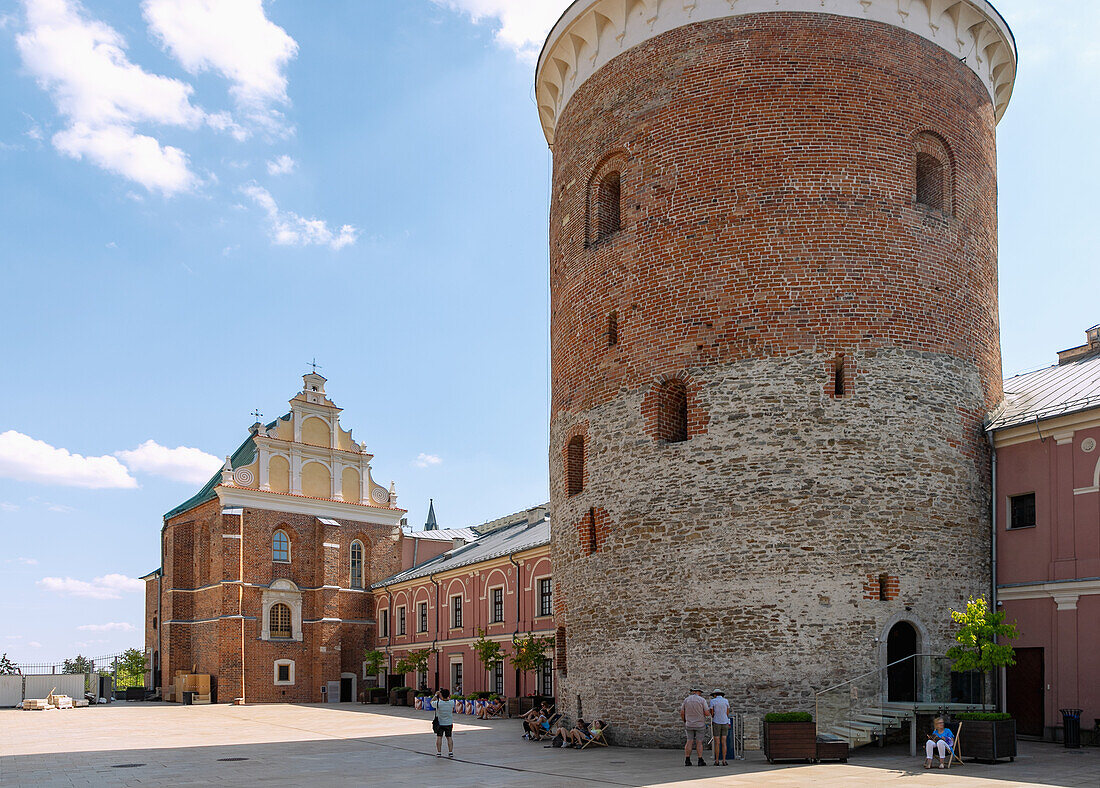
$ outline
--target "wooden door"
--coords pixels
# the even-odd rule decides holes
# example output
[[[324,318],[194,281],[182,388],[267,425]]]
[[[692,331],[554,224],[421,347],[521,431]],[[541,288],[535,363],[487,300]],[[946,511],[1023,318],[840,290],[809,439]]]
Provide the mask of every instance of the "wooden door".
[[[1006,710],[1016,719],[1017,731],[1022,736],[1044,736],[1045,679],[1044,668],[1044,648],[1016,648],[1015,652],[1016,664],[1006,669]]]

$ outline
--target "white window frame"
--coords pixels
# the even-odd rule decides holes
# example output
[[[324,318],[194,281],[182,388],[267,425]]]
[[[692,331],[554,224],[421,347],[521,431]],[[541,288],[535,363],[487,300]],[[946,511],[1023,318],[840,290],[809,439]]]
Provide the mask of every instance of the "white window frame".
[[[272,534],[271,542],[272,558],[273,563],[291,564],[292,560],[292,543],[286,529],[279,527]],[[275,538],[278,533],[282,533],[287,543],[286,553],[287,559],[275,559]]]
[[[292,636],[290,640],[301,642],[303,638],[302,633],[302,595],[296,584],[285,578],[274,580],[270,587],[262,591],[261,604],[261,640],[267,641],[272,640],[270,629],[270,611],[273,606],[280,603],[288,605],[291,612],[291,628]],[[276,638],[277,641],[286,642],[286,638]]]
[[[452,595],[450,600],[451,614],[451,629],[461,629],[463,626],[461,619],[463,615],[462,600],[462,594]],[[458,605],[454,605],[457,599]]]
[[[505,585],[499,585],[487,589],[488,605],[488,618],[490,624],[495,624],[504,623],[506,617],[505,610]],[[501,617],[498,619],[494,617],[495,609],[494,592],[500,590],[501,598]]]
[[[407,635],[407,614],[406,605],[401,605],[397,607],[398,615],[396,616],[398,625],[398,630],[396,633],[397,636],[403,636]]]
[[[378,626],[379,630],[379,636],[387,638],[390,636],[390,611],[388,607],[380,609]]]
[[[357,539],[352,541],[349,551],[349,587],[353,589],[363,589],[365,586],[365,572],[364,561],[365,549],[362,541]],[[356,544],[358,545],[360,553],[359,562],[359,584],[355,585],[354,568],[354,556]]]
[[[464,694],[463,683],[464,685],[464,661],[461,655],[452,655],[449,662],[449,670],[448,677],[450,685],[449,689],[452,696],[456,694]],[[460,676],[457,682],[455,676],[455,666],[458,666]]]
[[[275,686],[291,686],[295,685],[295,661],[288,659],[275,660],[273,667],[273,682]],[[289,680],[285,681],[279,680],[279,668],[282,666],[289,666]]]
[[[539,682],[539,694],[554,696],[555,680],[553,666],[553,658],[548,658],[543,664],[540,669]],[[549,694],[545,692],[547,681],[549,679],[550,690]]]
[[[503,696],[504,694],[504,664],[503,660],[498,660],[493,664],[493,668],[491,672],[492,686],[491,691]]]
[[[428,602],[418,602],[416,614],[417,614],[417,633],[427,633],[429,630]]]
[[[547,575],[534,578],[535,590],[535,603],[536,605],[535,618],[548,618],[553,616],[553,588],[551,576]],[[550,601],[549,611],[545,613],[542,612],[542,582],[548,583],[550,587],[550,591],[549,595]]]

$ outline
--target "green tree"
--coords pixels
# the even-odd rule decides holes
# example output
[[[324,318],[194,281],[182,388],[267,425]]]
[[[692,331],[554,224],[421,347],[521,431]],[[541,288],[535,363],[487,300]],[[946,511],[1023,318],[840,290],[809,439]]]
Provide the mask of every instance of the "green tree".
[[[365,669],[367,677],[376,677],[381,671],[387,660],[386,654],[380,650],[366,650],[364,655]]]
[[[553,648],[555,640],[554,636],[538,636],[531,634],[513,639],[514,653],[510,656],[510,661],[514,668],[523,673],[537,671],[542,668],[548,659],[547,652]]]
[[[485,668],[488,674],[491,671],[494,665],[504,659],[507,653],[499,642],[488,639],[484,630],[479,628],[478,632],[479,638],[473,645],[473,649],[479,660]]]
[[[1005,624],[1006,612],[991,610],[984,596],[975,599],[970,597],[964,611],[951,611],[952,619],[959,628],[955,636],[956,645],[947,650],[946,656],[953,661],[952,670],[956,672],[978,671],[983,676],[982,687],[983,700],[985,691],[985,677],[989,672],[1001,667],[1015,665],[1015,654],[1012,645],[997,642],[998,638],[1005,640],[1016,640],[1019,636],[1016,624]]]
[[[125,651],[117,662],[116,677],[115,683],[117,688],[122,689],[129,687],[145,687],[145,672],[148,666],[143,652],[136,648],[132,648]]]
[[[0,675],[15,675],[18,673],[18,669],[15,663],[10,660],[6,652],[0,657]]]
[[[85,674],[94,672],[94,661],[81,655],[78,655],[72,659],[65,660],[62,667],[62,672],[66,674]]]
[[[402,674],[413,673],[427,673],[429,658],[431,654],[435,653],[434,649],[429,647],[424,649],[409,652],[406,656],[397,661],[396,668],[397,672]]]

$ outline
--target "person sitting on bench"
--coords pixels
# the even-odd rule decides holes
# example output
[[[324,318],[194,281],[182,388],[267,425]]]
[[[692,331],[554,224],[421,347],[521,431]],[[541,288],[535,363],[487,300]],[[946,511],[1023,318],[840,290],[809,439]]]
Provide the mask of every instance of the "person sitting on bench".
[[[933,754],[934,750],[938,750],[939,758],[939,768],[945,769],[945,759],[947,752],[954,752],[954,736],[950,729],[946,728],[942,717],[935,717],[934,722],[934,731],[928,735],[928,739],[926,743],[926,762],[924,768],[928,769],[932,768]]]

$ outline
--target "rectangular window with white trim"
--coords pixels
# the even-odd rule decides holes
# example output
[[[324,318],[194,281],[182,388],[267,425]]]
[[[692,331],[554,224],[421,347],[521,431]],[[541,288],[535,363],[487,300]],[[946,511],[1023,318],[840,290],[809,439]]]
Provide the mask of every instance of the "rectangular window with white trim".
[[[1009,499],[1009,518],[1008,529],[1028,528],[1037,526],[1036,509],[1036,497],[1034,492],[1025,494],[1012,496]]]
[[[379,633],[381,637],[389,637],[389,609],[383,609],[380,614],[379,625]]]
[[[418,632],[423,633],[428,632],[428,605],[425,601],[418,604]]]
[[[498,661],[493,664],[492,673],[492,691],[500,695],[504,695],[504,665],[503,661]]]
[[[504,621],[504,617],[503,588],[491,588],[490,623],[499,623]]]
[[[550,578],[543,578],[538,581],[539,605],[539,610],[538,615],[541,617],[552,615],[552,587]]]
[[[462,628],[463,624],[462,597],[459,595],[451,598],[451,627],[455,629]]]
[[[397,628],[397,635],[402,636],[406,634],[406,610],[405,606],[398,607]]]

